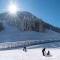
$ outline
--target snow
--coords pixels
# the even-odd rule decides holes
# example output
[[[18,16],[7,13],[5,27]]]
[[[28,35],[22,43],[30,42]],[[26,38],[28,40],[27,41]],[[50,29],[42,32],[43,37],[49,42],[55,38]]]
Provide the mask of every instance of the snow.
[[[19,31],[16,26],[15,26],[8,24],[6,21],[2,23],[4,23],[5,30],[1,32],[0,33],[0,49],[5,48],[13,48],[21,46],[19,47],[21,47],[25,45],[29,45],[27,46],[38,44],[43,44],[47,43],[58,42],[53,44],[49,45],[51,44],[45,45],[43,46],[46,47],[59,47],[60,45],[60,33],[55,32],[51,30],[46,30],[46,32],[33,32],[35,31],[28,32],[30,31],[23,32]]]
[[[4,51],[0,51],[0,59],[3,60],[60,60],[60,49],[58,48],[47,48],[46,50],[48,51],[49,50],[51,54],[51,56],[43,56],[41,50],[42,52],[42,48],[36,48],[34,49],[27,49],[27,52],[25,52],[21,49],[9,50]]]
[[[13,42],[17,41],[26,40],[38,40],[42,41],[51,40],[60,40],[60,33],[55,32],[50,30],[48,30],[45,32],[33,32],[35,31],[28,32],[30,31],[23,32],[19,31],[16,26],[9,25],[8,23],[4,22],[3,25],[4,23],[5,30],[1,32],[0,33],[0,42],[12,42],[13,40]]]
[[[10,16],[10,15],[6,13],[7,14],[2,14],[2,17],[0,17],[0,22],[2,22],[4,27],[6,28],[1,32],[0,33],[0,43],[1,43],[5,42],[3,43],[8,42],[14,42],[19,41],[17,42],[24,41],[32,41],[32,39],[34,43],[34,41],[42,42],[46,42],[50,41],[48,42],[53,41],[60,41],[60,33],[55,32],[51,30],[46,30],[46,32],[39,32],[29,31],[31,32],[27,31],[20,31],[17,27],[17,23],[19,27],[20,26],[19,28],[22,30],[24,30],[25,27],[24,26],[27,20],[28,24],[27,24],[30,28],[28,29],[32,28],[30,26],[31,23],[34,27],[34,22],[35,20],[39,20],[39,19],[32,15],[31,13],[27,12],[23,11],[25,12],[22,12],[18,13],[18,18],[16,15],[16,19],[14,16]],[[42,20],[40,19],[40,23],[42,23]],[[8,16],[5,16],[6,15]],[[18,24],[18,22],[19,22],[19,23]],[[25,23],[24,24],[24,22],[25,22]],[[38,40],[39,40],[40,41],[38,41]]]
[[[3,60],[60,60],[60,33],[55,32],[51,30],[46,30],[46,32],[38,32],[30,31],[32,32],[27,31],[23,32],[22,30],[22,33],[19,29],[18,30],[16,26],[10,25],[5,19],[5,22],[3,22],[5,29],[4,31],[0,32],[0,59]],[[42,50],[43,48],[47,48],[46,51],[47,53],[48,49],[51,53],[51,56],[43,56],[42,54]],[[28,47],[27,48],[27,52],[24,52],[21,47],[23,47],[25,45],[30,46]],[[22,23],[24,22],[21,22],[22,26],[20,27],[24,28]],[[16,48],[20,47],[19,49],[15,49],[14,48],[18,47]],[[8,50],[9,48],[12,49],[13,49],[15,50]],[[40,45],[35,45],[35,44],[39,44]],[[23,16],[25,14],[24,12]],[[31,46],[32,45],[34,46]]]

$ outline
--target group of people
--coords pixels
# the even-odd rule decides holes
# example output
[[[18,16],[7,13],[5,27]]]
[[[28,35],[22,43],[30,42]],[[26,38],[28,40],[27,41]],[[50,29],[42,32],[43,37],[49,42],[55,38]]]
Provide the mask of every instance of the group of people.
[[[42,52],[43,56],[50,55],[50,51],[48,50],[47,54],[46,52],[46,48],[43,48]]]
[[[42,51],[43,56],[47,56],[45,55],[49,56],[50,55],[50,51],[48,49],[48,52],[46,52],[46,48],[43,48]],[[25,45],[23,48],[23,51],[27,52],[27,49]]]

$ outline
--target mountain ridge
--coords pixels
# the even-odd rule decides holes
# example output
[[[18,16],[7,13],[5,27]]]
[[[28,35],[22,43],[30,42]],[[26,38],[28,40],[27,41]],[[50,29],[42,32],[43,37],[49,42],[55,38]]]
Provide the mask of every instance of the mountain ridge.
[[[15,16],[11,15],[7,12],[3,13],[0,14],[0,21],[8,20],[6,21],[12,24],[16,24],[21,31],[33,31],[40,32],[44,32],[46,29],[55,31],[56,32],[60,33],[60,28],[54,26],[50,24],[45,22],[41,19],[40,19],[32,14],[32,13],[25,11],[24,11],[19,12],[21,11],[17,12],[17,14]]]

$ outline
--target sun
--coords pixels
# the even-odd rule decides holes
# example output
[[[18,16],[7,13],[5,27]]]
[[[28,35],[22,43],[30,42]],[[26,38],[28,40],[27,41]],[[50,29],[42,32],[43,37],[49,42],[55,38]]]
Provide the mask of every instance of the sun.
[[[12,4],[8,6],[8,12],[12,14],[16,14],[17,10],[17,6],[14,4]]]

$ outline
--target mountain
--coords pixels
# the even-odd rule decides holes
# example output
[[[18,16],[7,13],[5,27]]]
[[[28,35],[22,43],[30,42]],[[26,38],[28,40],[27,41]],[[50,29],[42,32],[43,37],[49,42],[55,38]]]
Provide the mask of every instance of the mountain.
[[[55,27],[45,22],[41,19],[40,19],[32,14],[32,13],[24,11],[20,12],[16,12],[18,13],[15,15],[10,15],[10,14],[6,12],[7,13],[1,13],[0,16],[0,48],[8,48],[15,47],[13,48],[26,45],[28,45],[41,44],[55,42],[60,42],[60,28]]]
[[[59,31],[60,33],[60,28],[55,27],[45,22],[41,19],[38,18],[31,13],[24,11],[20,12],[16,12],[18,13],[15,15],[11,15],[8,13],[1,13],[0,16],[0,21],[2,24],[0,24],[0,27],[2,25],[3,28],[1,32],[0,33],[0,42],[10,42],[14,41],[13,42],[17,41],[21,41],[25,40],[23,41],[30,40],[35,40],[44,41],[48,41],[52,40],[50,41],[56,40],[60,40],[60,35]]]
[[[9,24],[16,26],[20,31],[32,31],[41,32],[45,32],[47,29],[50,30],[57,32],[60,32],[60,28],[56,27],[53,26],[45,22],[41,19],[38,18],[31,13],[29,12],[24,11],[20,12],[17,12],[17,14],[15,16],[11,15],[8,13],[4,13],[0,14],[0,21],[5,21]]]

